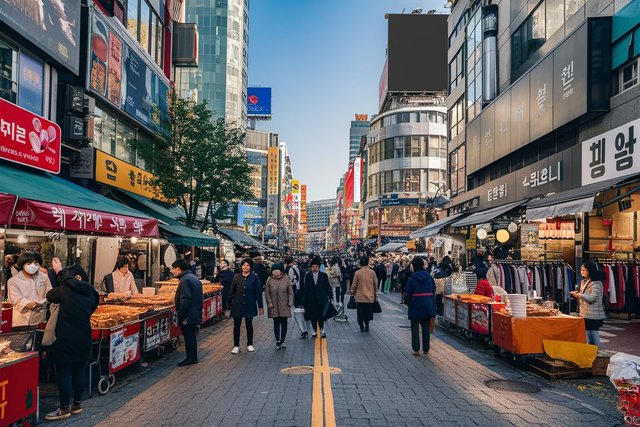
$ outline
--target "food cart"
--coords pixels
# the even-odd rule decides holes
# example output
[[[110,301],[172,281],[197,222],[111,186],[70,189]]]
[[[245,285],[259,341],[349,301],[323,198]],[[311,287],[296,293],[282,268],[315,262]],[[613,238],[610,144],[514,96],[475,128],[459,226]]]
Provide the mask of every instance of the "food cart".
[[[504,307],[504,303],[494,302],[489,298],[480,295],[472,294],[452,294],[444,297],[443,301],[444,305],[444,321],[447,327],[456,328],[461,333],[470,338],[482,339],[486,341],[491,341],[492,329],[492,319],[491,315],[494,310],[498,310]]]
[[[39,419],[39,358],[37,352],[20,353],[12,352],[0,354],[0,425],[10,425],[24,418],[34,415]]]

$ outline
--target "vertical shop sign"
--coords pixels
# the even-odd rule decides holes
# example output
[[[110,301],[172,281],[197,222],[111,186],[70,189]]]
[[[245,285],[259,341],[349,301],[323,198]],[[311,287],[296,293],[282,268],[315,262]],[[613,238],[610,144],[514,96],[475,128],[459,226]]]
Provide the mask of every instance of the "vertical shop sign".
[[[529,143],[529,118],[530,74],[527,74],[510,88],[511,95],[511,111],[510,115],[511,139],[511,144],[510,149],[513,151]]]
[[[278,195],[279,173],[279,147],[268,147],[268,159],[267,163],[268,173],[267,171],[268,179],[268,196]]]
[[[98,17],[97,13],[94,13],[92,19],[91,52],[91,68],[89,85],[91,89],[103,97],[106,96],[107,82],[107,66],[109,45],[108,42],[109,32],[104,22]]]
[[[534,140],[552,131],[553,127],[553,94],[554,90],[553,86],[554,82],[553,77],[553,57],[550,55],[534,68],[530,74],[530,105],[529,110],[530,136],[530,140]]]
[[[631,175],[640,172],[640,160],[636,146],[638,132],[640,132],[640,118],[582,142],[582,186],[597,182]]]
[[[354,164],[354,187],[353,194],[354,192],[353,198],[355,203],[359,203],[361,200],[361,189],[362,167],[362,157],[356,157]]]
[[[587,112],[589,92],[587,88],[589,64],[588,59],[589,52],[588,37],[588,25],[584,25],[563,42],[553,53],[553,64],[554,92],[553,97],[554,109],[553,116],[554,128],[557,128]]]
[[[12,103],[0,98],[0,158],[17,163],[56,174],[60,173],[61,147],[61,131],[58,125]]]
[[[122,72],[122,42],[111,30],[109,33],[109,55],[107,85],[107,98],[113,103],[119,106],[121,105],[121,94]]]
[[[19,90],[18,105],[35,114],[42,115],[43,111],[43,63],[21,51],[20,54],[20,65]]]

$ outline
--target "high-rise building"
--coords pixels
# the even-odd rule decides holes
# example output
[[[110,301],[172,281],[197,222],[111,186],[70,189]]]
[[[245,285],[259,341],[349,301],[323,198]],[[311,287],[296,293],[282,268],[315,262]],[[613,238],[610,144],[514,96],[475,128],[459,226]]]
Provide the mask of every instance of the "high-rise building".
[[[307,203],[307,227],[309,232],[316,231],[324,231],[330,224],[330,218],[332,214],[334,214],[336,207],[336,199],[326,199],[324,200],[312,201]]]
[[[355,120],[351,121],[349,143],[349,161],[353,161],[359,153],[361,142],[362,137],[366,135],[369,131],[369,127],[370,123],[368,119],[368,115],[364,114],[355,114]]]
[[[452,199],[448,209],[450,216],[458,214],[449,231],[461,231],[462,245],[472,251],[496,243],[500,249],[514,250],[514,255],[537,260],[563,260],[577,268],[585,259],[636,251],[638,224],[632,220],[637,210],[631,202],[638,197],[637,188],[630,184],[638,178],[638,150],[633,150],[639,125],[640,91],[637,74],[640,48],[631,42],[640,22],[639,1],[614,0],[602,8],[597,0],[563,1],[544,0],[534,4],[511,0],[502,0],[489,4],[454,0],[449,22],[449,94],[448,99],[450,136],[448,147]]]
[[[199,68],[176,68],[175,83],[182,96],[190,96],[199,100],[205,100],[218,117],[223,117],[230,123],[235,123],[239,126],[245,126],[247,119],[248,56],[249,10],[249,0],[186,0],[185,22],[192,22],[197,24],[199,35],[198,49],[199,53]]]

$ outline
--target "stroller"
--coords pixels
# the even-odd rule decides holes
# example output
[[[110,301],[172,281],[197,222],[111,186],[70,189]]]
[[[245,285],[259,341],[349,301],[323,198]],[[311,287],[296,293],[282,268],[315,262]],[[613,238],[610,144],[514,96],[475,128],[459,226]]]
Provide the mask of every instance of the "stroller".
[[[337,308],[338,312],[339,313],[335,316],[333,318],[334,321],[344,323],[344,322],[348,322],[348,317],[346,314],[345,309],[345,305],[343,304],[339,304]]]

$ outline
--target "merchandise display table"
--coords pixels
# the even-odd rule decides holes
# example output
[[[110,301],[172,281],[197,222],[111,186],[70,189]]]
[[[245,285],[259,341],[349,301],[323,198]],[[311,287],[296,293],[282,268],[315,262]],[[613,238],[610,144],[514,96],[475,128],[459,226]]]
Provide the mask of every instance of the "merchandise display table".
[[[586,343],[586,333],[584,320],[578,317],[563,315],[544,317],[537,317],[515,318],[497,311],[492,312],[492,334],[494,345],[503,349],[515,355],[523,355],[544,354],[543,340],[551,340]]]

